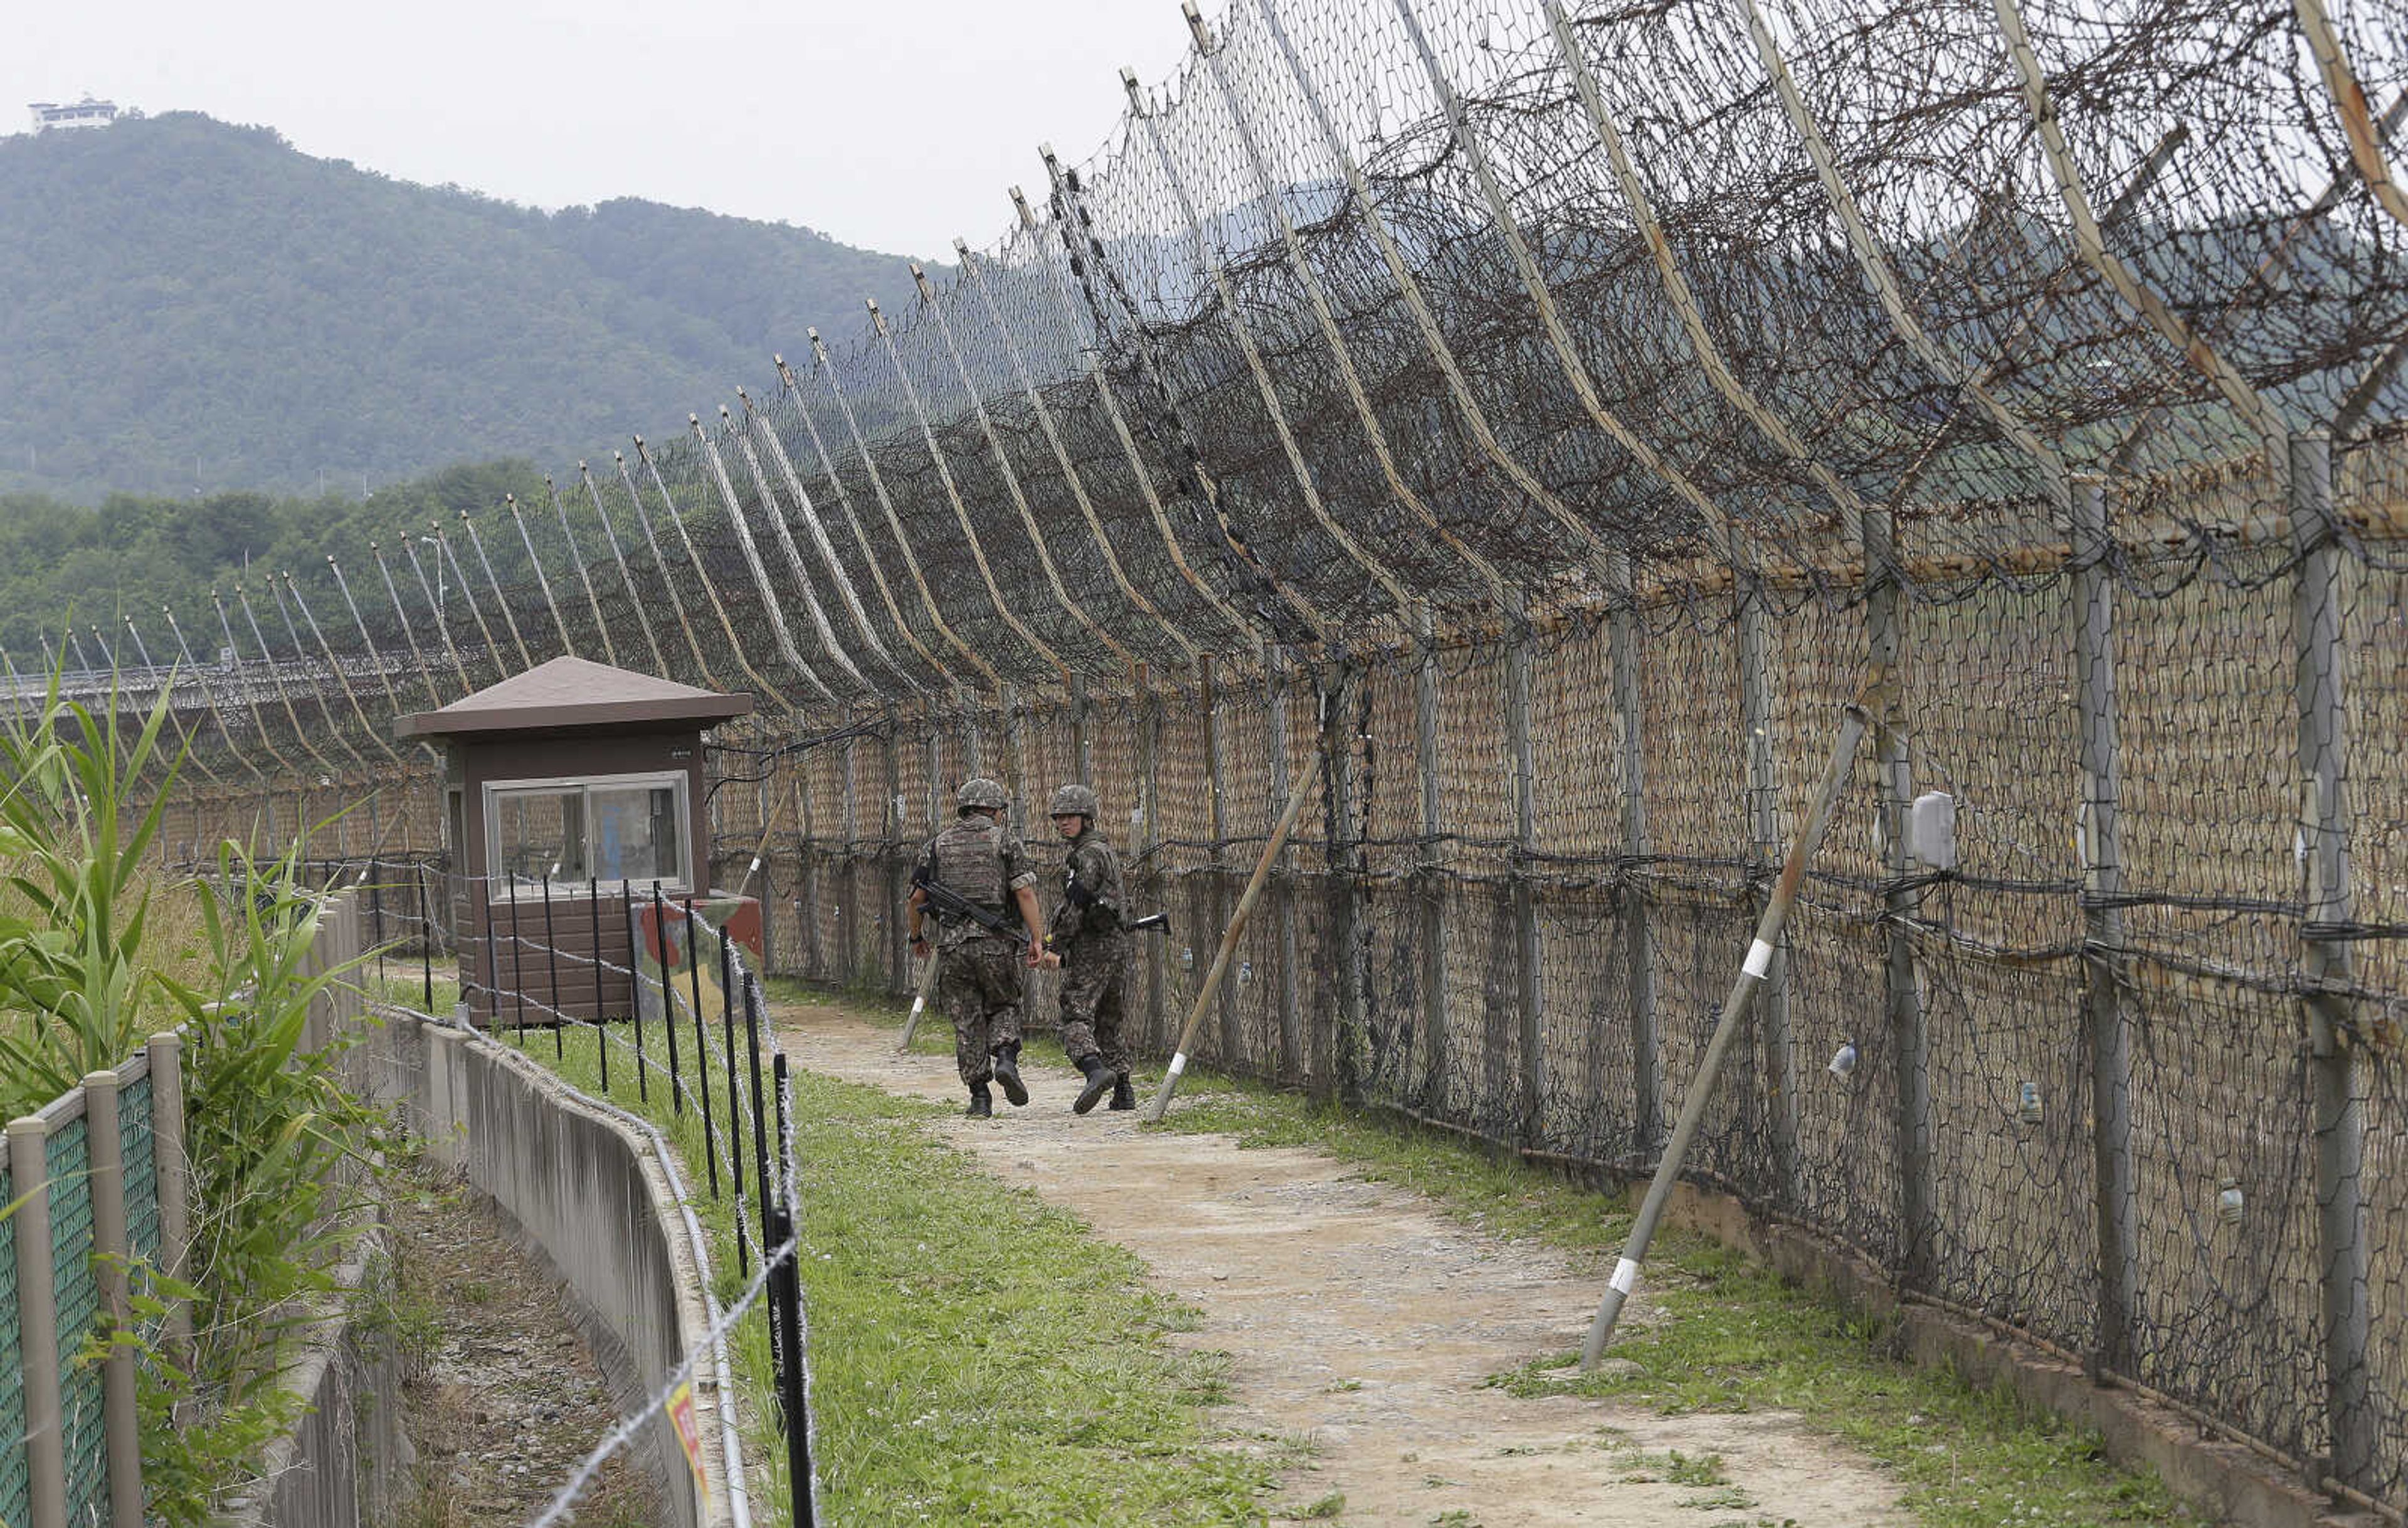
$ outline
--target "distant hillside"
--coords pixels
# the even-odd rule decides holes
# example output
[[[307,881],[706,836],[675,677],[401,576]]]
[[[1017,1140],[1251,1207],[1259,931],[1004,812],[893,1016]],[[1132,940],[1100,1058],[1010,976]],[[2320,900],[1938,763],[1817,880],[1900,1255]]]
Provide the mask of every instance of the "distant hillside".
[[[852,249],[809,230],[624,199],[549,215],[452,188],[427,188],[297,152],[274,133],[178,112],[86,132],[0,138],[0,487],[93,500],[111,491],[183,494],[244,489],[309,491],[410,477],[454,462],[516,456],[555,466],[643,430],[658,431],[768,378],[771,351],[798,349],[806,324],[850,329],[867,294],[890,306],[911,290],[901,258]]]

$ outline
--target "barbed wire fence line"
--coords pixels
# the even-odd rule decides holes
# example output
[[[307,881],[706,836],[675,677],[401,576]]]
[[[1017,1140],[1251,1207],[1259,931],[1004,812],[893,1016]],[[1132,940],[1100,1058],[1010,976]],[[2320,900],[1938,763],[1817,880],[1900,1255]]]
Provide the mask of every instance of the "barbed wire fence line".
[[[438,853],[438,765],[394,744],[388,713],[441,704],[562,652],[756,695],[756,716],[722,729],[718,869],[766,892],[776,971],[902,990],[901,870],[968,774],[997,773],[1025,804],[1065,779],[1087,780],[1181,935],[1146,960],[1151,1041],[1292,791],[1320,788],[1316,828],[1290,846],[1197,1059],[1383,1106],[1552,1160],[1642,1174],[1654,1162],[1843,705],[1876,666],[1897,681],[1693,1158],[1698,1175],[1880,1263],[1904,1291],[2062,1349],[2347,1495],[2408,1507],[2408,1195],[2401,934],[2408,931],[2408,802],[2388,745],[2408,717],[2408,206],[2392,159],[2408,99],[2408,22],[2372,4],[2210,7],[2181,0],[1691,0],[1643,8],[1541,0],[1236,0],[1092,158],[1036,155],[1006,233],[846,335],[808,332],[766,383],[557,480],[551,499],[392,536],[98,643],[136,694],[179,664],[174,724],[197,756],[167,837],[187,847],[322,821],[341,856]],[[1954,850],[1918,858],[1914,807],[1936,793],[1955,804]]]

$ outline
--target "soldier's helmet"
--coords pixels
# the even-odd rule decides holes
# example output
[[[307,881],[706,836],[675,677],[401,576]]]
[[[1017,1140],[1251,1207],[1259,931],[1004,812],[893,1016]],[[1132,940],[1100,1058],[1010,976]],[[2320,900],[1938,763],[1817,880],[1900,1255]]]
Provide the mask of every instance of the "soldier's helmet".
[[[1009,796],[1004,787],[995,780],[977,776],[964,783],[957,792],[957,809],[964,811],[975,809],[1006,809],[1009,805]]]
[[[1099,815],[1099,806],[1095,791],[1085,785],[1071,784],[1061,786],[1053,796],[1048,814],[1054,816],[1073,814],[1084,815],[1092,821]]]

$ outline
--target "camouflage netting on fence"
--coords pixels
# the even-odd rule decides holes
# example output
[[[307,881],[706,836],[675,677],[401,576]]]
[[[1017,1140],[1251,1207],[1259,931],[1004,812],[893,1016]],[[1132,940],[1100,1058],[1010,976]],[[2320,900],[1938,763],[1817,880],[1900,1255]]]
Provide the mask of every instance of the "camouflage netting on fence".
[[[2408,31],[2396,6],[2197,6],[2157,0],[1701,0],[1566,12],[1551,0],[1238,0],[1094,157],[1033,159],[1017,225],[860,327],[795,337],[752,389],[556,474],[552,495],[385,541],[126,636],[143,662],[196,664],[174,711],[199,773],[167,836],[198,855],[223,830],[276,836],[365,797],[320,852],[424,855],[439,843],[435,766],[389,725],[566,652],[757,698],[756,714],[719,732],[719,879],[769,888],[779,969],[899,986],[901,871],[968,772],[1001,772],[1027,800],[1085,777],[1178,930],[1144,973],[1159,1049],[1283,800],[1318,793],[1202,1043],[1207,1061],[1369,1101],[1555,1159],[1642,1171],[1656,1156],[1846,705],[1878,674],[1873,731],[1694,1159],[1698,1172],[1891,1268],[1902,1289],[2057,1345],[2364,1495],[2408,1504],[2408,1204],[2380,1164],[2408,1150],[2401,1032],[2408,811],[2389,746],[2408,719],[2408,212],[2391,141],[2408,102]],[[1917,798],[1947,799],[1954,842],[1910,834]]]

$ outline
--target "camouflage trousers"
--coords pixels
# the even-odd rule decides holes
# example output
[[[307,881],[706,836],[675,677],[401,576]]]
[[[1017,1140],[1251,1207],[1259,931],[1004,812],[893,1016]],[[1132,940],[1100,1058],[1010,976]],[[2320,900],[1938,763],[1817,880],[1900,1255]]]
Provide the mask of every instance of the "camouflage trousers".
[[[1022,1040],[1024,964],[1022,948],[993,940],[976,939],[941,950],[937,1002],[953,1023],[955,1037],[957,1072],[963,1083],[973,1087],[992,1080],[992,1050]]]
[[[1134,981],[1131,940],[1116,931],[1082,936],[1061,950],[1064,964],[1059,990],[1061,1037],[1066,1054],[1074,1063],[1088,1055],[1098,1055],[1111,1071],[1126,1074],[1130,1062],[1123,1033],[1127,1003]]]

